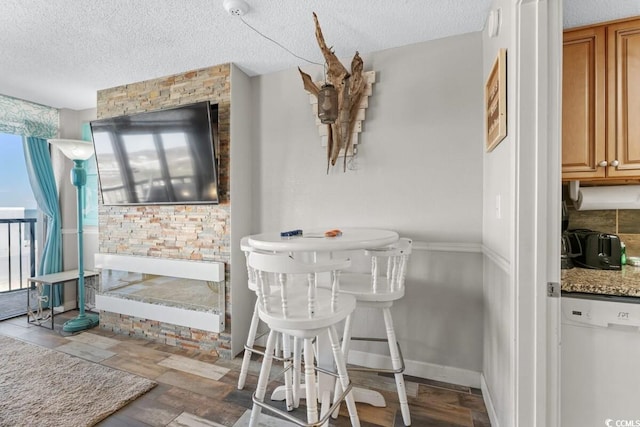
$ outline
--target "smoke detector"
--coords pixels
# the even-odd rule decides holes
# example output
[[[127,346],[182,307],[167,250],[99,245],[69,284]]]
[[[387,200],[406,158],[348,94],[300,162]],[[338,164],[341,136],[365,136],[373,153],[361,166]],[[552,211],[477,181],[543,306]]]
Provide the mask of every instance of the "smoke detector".
[[[225,0],[223,4],[224,8],[229,14],[233,16],[240,17],[246,14],[249,10],[249,5],[243,0]]]

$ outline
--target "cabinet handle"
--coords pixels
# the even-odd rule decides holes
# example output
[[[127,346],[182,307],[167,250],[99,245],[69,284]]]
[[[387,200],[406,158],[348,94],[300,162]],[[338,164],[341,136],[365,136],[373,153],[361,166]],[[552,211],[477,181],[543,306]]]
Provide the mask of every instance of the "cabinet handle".
[[[602,160],[604,161],[599,162],[598,166],[601,167],[607,167],[608,163],[606,160]]]
[[[615,160],[611,161],[610,165],[613,167],[617,167],[619,165],[619,161],[618,160]]]

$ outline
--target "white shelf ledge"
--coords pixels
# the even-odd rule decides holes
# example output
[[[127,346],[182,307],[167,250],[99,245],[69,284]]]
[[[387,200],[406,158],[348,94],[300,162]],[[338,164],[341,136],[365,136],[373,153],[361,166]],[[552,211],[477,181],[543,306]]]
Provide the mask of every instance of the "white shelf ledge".
[[[127,255],[99,253],[95,255],[95,269],[108,269],[141,273],[208,281],[219,282],[224,281],[225,277],[225,264],[220,262],[209,262],[186,260],[167,259],[161,258]]]
[[[152,320],[180,326],[218,333],[224,331],[224,315],[209,312],[197,311],[163,305],[153,304],[120,298],[107,295],[96,295],[96,308],[100,310]]]

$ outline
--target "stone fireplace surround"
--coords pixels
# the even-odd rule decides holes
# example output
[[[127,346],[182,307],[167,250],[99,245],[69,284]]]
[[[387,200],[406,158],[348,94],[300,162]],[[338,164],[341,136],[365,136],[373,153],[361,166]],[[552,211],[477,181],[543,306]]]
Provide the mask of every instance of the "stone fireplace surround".
[[[242,236],[250,233],[251,191],[250,182],[250,140],[246,126],[231,126],[231,116],[244,117],[250,113],[249,78],[232,64],[224,64],[98,91],[97,119],[160,109],[207,100],[218,105],[219,146],[218,161],[220,203],[216,205],[99,206],[98,253],[157,258],[161,260],[190,260],[219,264],[224,277],[224,290],[225,302],[220,332],[179,325],[175,320],[163,321],[146,318],[140,310],[130,310],[128,314],[118,313],[113,306],[104,306],[100,311],[100,327],[117,333],[131,335],[172,345],[215,353],[222,357],[230,358],[242,350],[250,320],[253,297],[246,285],[246,270],[238,242]],[[233,74],[235,107],[231,107]],[[233,184],[230,176],[232,167],[236,173]],[[231,148],[232,127],[234,144]],[[235,217],[231,223],[232,210]]]

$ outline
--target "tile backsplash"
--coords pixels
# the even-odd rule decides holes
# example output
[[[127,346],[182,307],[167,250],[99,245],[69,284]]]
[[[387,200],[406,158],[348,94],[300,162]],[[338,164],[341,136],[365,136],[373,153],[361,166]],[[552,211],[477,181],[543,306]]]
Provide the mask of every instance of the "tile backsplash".
[[[577,211],[573,206],[572,201],[566,198],[569,215],[569,229],[573,229],[584,228],[607,233],[617,234],[623,243],[625,243],[627,256],[640,256],[640,210],[620,209],[622,210],[605,210]]]

